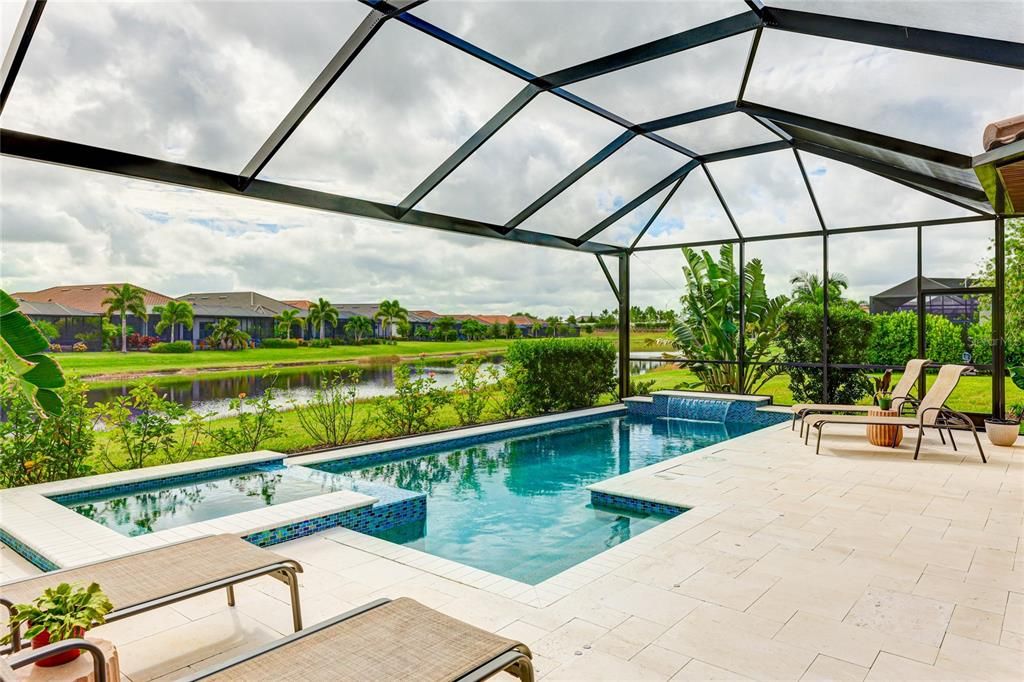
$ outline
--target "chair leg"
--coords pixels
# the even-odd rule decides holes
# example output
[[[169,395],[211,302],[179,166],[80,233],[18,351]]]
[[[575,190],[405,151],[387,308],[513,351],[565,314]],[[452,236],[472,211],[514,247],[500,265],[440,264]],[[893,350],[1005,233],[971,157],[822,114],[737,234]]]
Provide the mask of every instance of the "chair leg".
[[[988,463],[985,455],[976,429],[972,422],[971,427],[972,433],[976,442],[981,458],[983,463]]]
[[[824,424],[822,423],[817,425],[818,432],[817,436],[816,451],[816,455],[820,455],[820,447],[821,439],[823,431]]]
[[[302,629],[302,620],[298,579],[295,569],[282,569],[282,572],[285,574],[290,593],[290,598],[292,607],[293,623],[294,631],[297,632]]]
[[[940,436],[940,440],[943,445],[945,445],[945,437],[941,428],[938,431]]]
[[[917,429],[917,436],[915,449],[914,456],[914,460],[918,460],[919,452],[921,446],[924,428],[920,425]]]
[[[955,442],[952,429],[948,429],[949,440],[955,453],[958,449],[957,446]],[[941,434],[941,430],[940,428],[940,432]]]
[[[791,431],[795,431],[795,429],[797,418],[797,412],[794,411],[793,416],[791,422]]]
[[[229,606],[234,607],[236,603],[235,598],[234,585],[230,585],[226,588],[227,594],[227,601]]]

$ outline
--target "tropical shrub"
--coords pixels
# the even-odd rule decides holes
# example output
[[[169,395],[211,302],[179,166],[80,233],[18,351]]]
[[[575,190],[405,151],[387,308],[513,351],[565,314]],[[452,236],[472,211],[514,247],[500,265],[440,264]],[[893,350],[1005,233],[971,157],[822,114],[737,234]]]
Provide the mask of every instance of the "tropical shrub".
[[[384,334],[387,339],[392,340],[392,326],[397,322],[406,322],[408,318],[408,312],[399,302],[396,298],[395,300],[385,300],[380,303],[374,318],[382,321],[384,328]]]
[[[524,392],[517,390],[517,386],[526,379],[523,367],[507,364],[502,367],[491,365],[485,371],[488,383],[492,389],[488,394],[490,408],[498,415],[505,419],[511,419],[523,416],[527,413],[524,396]]]
[[[332,346],[331,339],[309,339],[305,345],[306,347],[311,348],[328,348]]]
[[[311,304],[308,313],[308,319],[311,329],[319,329],[319,339],[324,340],[326,336],[326,330],[328,326],[332,327],[337,326],[339,317],[338,310],[328,301],[322,297],[316,302]]]
[[[881,365],[904,365],[908,360],[917,356],[917,314],[908,310],[899,312],[874,315],[874,330],[871,336],[868,351],[868,364]]]
[[[963,357],[966,347],[964,341],[962,328],[943,316],[930,314],[925,318],[926,330],[926,357],[939,364],[958,364],[964,362]]]
[[[193,344],[189,341],[179,340],[181,341],[154,343],[149,349],[151,353],[168,354],[181,354],[193,352]]]
[[[409,435],[429,430],[434,426],[436,414],[448,401],[447,392],[437,386],[437,380],[432,372],[418,372],[414,375],[410,366],[406,364],[399,364],[393,368],[394,395],[376,399],[374,415],[376,423],[383,433],[390,435]]]
[[[0,486],[10,487],[61,480],[87,475],[92,472],[86,461],[92,450],[95,440],[94,421],[88,407],[85,384],[73,377],[57,392],[63,406],[60,412],[43,418],[11,379],[9,367],[0,384],[0,411],[5,416],[0,422]]]
[[[819,367],[789,367],[790,388],[795,402],[854,404],[870,392],[872,387],[869,375],[862,370],[829,368],[829,390],[827,395],[823,394],[823,370]],[[789,305],[783,313],[783,326],[777,341],[783,350],[783,361],[793,363],[812,363],[822,361],[823,306],[819,303],[798,303]],[[872,316],[862,310],[856,304],[834,302],[829,309],[829,360],[835,364],[863,364],[867,363],[868,343],[874,326]]]
[[[72,345],[72,352],[85,352],[89,350],[87,344],[81,341],[79,341]]]
[[[456,322],[453,317],[445,316],[436,319],[433,323],[430,333],[432,339],[443,341],[450,341],[456,339],[458,335],[456,329]]]
[[[293,339],[265,338],[261,342],[262,348],[275,349],[291,349],[298,348],[299,344],[297,340]]]
[[[594,338],[579,339],[546,339],[534,341],[515,341],[509,345],[506,354],[506,367],[513,367],[513,371],[520,372],[514,388],[525,410],[534,413],[562,410],[593,406],[602,395],[613,391],[615,387],[615,364],[617,355],[615,347],[606,340]]]
[[[106,318],[111,318],[115,312],[119,315],[121,330],[121,352],[127,352],[127,339],[129,330],[127,324],[127,317],[129,313],[134,315],[139,319],[144,320],[148,318],[144,299],[145,290],[126,283],[121,285],[110,285],[105,289],[109,295],[101,303],[106,309]]]
[[[49,343],[49,351],[56,353],[63,352],[62,346],[58,343]]]
[[[219,455],[242,453],[257,451],[269,440],[284,434],[281,424],[282,417],[280,412],[273,402],[274,390],[271,384],[260,397],[250,398],[244,393],[231,400],[229,407],[235,419],[235,425],[209,428],[207,432],[210,438],[212,449]]]
[[[486,375],[481,371],[482,359],[467,359],[457,364],[455,369],[456,380],[452,388],[450,399],[457,416],[459,424],[463,426],[475,424],[480,422],[488,402],[486,380]]]
[[[782,358],[775,341],[783,326],[782,311],[788,300],[787,296],[767,297],[762,261],[754,258],[744,264],[745,360],[741,375],[738,362],[739,334],[740,277],[734,260],[732,243],[721,246],[717,262],[708,251],[698,252],[685,246],[682,250],[686,263],[683,268],[688,290],[681,299],[682,314],[672,333],[675,347],[688,359],[698,361],[690,367],[704,388],[713,392],[756,393],[768,380],[785,370],[777,365],[767,364]],[[720,361],[706,364],[700,360]]]
[[[348,441],[355,425],[356,407],[358,399],[358,385],[361,373],[359,369],[344,368],[322,372],[322,378],[320,387],[308,402],[302,406],[293,400],[291,403],[301,427],[318,446],[340,446]]]
[[[52,343],[54,340],[58,338],[59,334],[57,327],[48,321],[44,320],[32,320],[38,330],[43,334],[47,341]]]
[[[153,345],[160,342],[158,337],[146,335],[141,335],[137,333],[131,333],[127,339],[127,346],[129,350],[144,350],[148,349]]]
[[[488,327],[478,320],[472,319],[465,319],[461,326],[461,335],[467,340],[474,341],[486,338],[488,331]]]
[[[249,334],[241,329],[239,320],[234,318],[221,318],[211,329],[208,339],[210,343],[224,349],[229,349],[240,350],[245,348],[248,344],[251,338]]]
[[[50,414],[58,414],[61,409],[61,400],[56,391],[66,384],[60,366],[44,352],[49,349],[49,342],[28,317],[18,310],[19,304],[7,293],[0,289],[0,357],[3,361],[2,366],[10,368],[10,373],[2,378],[13,383],[25,396],[33,406]]]
[[[193,411],[156,393],[152,386],[146,383],[140,383],[131,389],[127,396],[119,396],[94,406],[92,413],[110,429],[112,437],[104,440],[100,456],[107,467],[113,470],[125,470],[136,469],[159,463],[172,463],[191,459],[199,446],[203,415]]]
[[[301,311],[295,308],[290,308],[284,310],[275,317],[276,326],[276,330],[278,334],[284,333],[285,339],[290,339],[292,329],[297,326],[302,330],[305,326],[305,321],[301,316]]]
[[[171,300],[162,306],[153,309],[162,316],[155,329],[158,334],[162,333],[166,330],[170,330],[170,341],[174,343],[176,327],[179,323],[189,330],[193,329],[194,311],[192,304],[188,302]]]

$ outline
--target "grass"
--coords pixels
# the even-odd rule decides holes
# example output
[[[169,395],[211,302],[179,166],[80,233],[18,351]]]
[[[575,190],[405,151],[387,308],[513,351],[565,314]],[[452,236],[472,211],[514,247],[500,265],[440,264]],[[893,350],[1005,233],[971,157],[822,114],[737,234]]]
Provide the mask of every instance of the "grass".
[[[991,413],[992,376],[966,376],[961,379],[947,404],[954,409],[971,412]],[[650,391],[673,389],[697,381],[696,377],[689,369],[680,369],[673,366],[666,366],[666,368],[652,371],[642,376],[643,379],[656,381]],[[789,387],[789,375],[779,375],[770,380],[758,393],[771,396],[775,404],[790,405],[795,402]],[[1024,402],[1024,392],[1007,379],[1006,384],[1007,403],[1011,405]],[[899,380],[899,374],[894,372],[893,385]],[[870,402],[870,397],[865,397],[860,402],[866,404]]]
[[[432,342],[428,341],[401,341],[390,345],[334,346],[327,348],[265,349],[248,349],[236,351],[197,351],[187,354],[162,354],[143,352],[93,352],[61,354],[57,359],[62,368],[83,378],[103,377],[113,384],[115,377],[176,372],[186,370],[215,370],[237,368],[263,368],[287,366],[314,366],[320,364],[379,359],[404,359],[468,353],[501,353],[511,342],[505,339],[490,339],[479,341]],[[654,340],[664,335],[654,332],[636,332],[631,337],[631,349],[635,351],[656,349]],[[617,335],[613,332],[598,332],[594,334],[617,345]]]

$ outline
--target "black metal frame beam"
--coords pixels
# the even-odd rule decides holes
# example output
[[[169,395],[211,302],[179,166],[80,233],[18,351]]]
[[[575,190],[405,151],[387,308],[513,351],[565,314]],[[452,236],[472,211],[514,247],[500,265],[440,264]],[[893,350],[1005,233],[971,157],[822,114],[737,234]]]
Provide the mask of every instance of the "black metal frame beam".
[[[23,8],[9,45],[0,68],[0,112],[3,111],[26,55],[32,39],[46,5],[46,0],[28,0]]]
[[[635,250],[637,245],[645,235],[660,215],[685,180],[685,177],[678,180],[651,216],[644,226],[638,233],[632,242],[629,248],[630,254]]]
[[[731,225],[736,233],[738,241],[742,241],[749,240],[749,238],[745,238],[728,204],[720,190],[710,170],[706,164],[702,164],[702,168]]]
[[[238,188],[237,175],[5,129],[0,129],[0,155],[100,172],[136,179],[144,180],[330,212],[476,236],[591,253],[618,254],[625,250],[619,247],[594,243],[577,245],[556,236],[522,230],[508,231],[504,226],[423,211],[412,210],[400,215],[397,206],[255,179],[244,192]]]
[[[764,7],[763,16],[766,27],[778,30],[925,54],[1024,70],[1024,45],[1012,42],[945,32],[794,10],[770,7]]]
[[[373,8],[356,28],[342,46],[242,170],[240,174],[239,186],[243,190],[257,176],[296,129],[388,19],[422,4],[427,0],[393,0],[392,7],[383,11]]]

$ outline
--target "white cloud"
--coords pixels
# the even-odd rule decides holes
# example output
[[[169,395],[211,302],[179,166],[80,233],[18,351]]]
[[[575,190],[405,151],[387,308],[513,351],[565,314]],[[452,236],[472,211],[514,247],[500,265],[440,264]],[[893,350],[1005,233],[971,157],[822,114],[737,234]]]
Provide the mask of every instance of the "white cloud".
[[[251,288],[282,297],[321,297],[355,302],[397,297],[409,306],[449,311],[579,313],[613,307],[611,295],[593,256],[485,240],[46,166],[4,157],[0,159],[0,265],[6,290],[125,279],[171,294],[214,289]],[[0,125],[11,128],[238,172],[367,11],[356,2],[50,3]],[[398,202],[523,86],[521,82],[396,22],[379,33],[265,170],[264,177],[365,198]],[[767,31],[747,95],[753,100],[969,153],[976,152],[984,123],[1018,111],[1024,94],[1021,72]],[[743,2],[448,2],[432,0],[417,13],[541,74],[744,10]],[[421,208],[503,223],[621,132],[618,127],[548,94],[541,95],[422,202]],[[573,86],[572,90],[637,121],[734,98],[750,36],[740,37]],[[687,160],[662,147],[637,138],[523,226],[576,236]],[[807,229],[809,202],[790,152],[711,165],[739,223],[750,234]],[[961,215],[961,210],[833,162],[804,155],[827,222],[833,226]],[[905,232],[836,238],[832,268],[849,275],[856,296],[865,297],[906,278]],[[732,236],[732,228],[702,172],[692,173],[642,243],[670,243]],[[639,305],[674,306],[682,285],[678,251],[636,254],[632,270],[632,298]],[[750,253],[765,260],[771,287],[783,292],[793,271],[820,269],[820,241],[750,245]],[[976,263],[982,228],[943,230],[944,246],[928,253],[936,273],[969,275]],[[690,146],[722,145],[723,132],[738,131],[736,116],[665,132]],[[667,190],[598,237],[616,245],[630,243]],[[13,3],[2,3],[7,32]],[[758,140],[745,130],[742,145]]]

